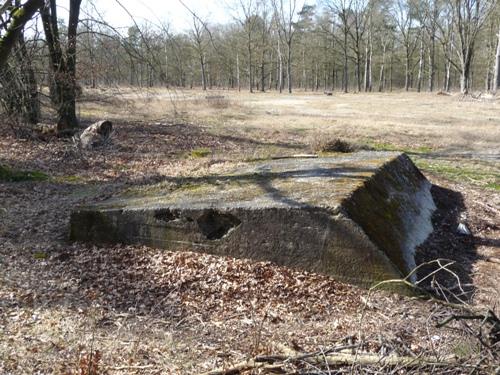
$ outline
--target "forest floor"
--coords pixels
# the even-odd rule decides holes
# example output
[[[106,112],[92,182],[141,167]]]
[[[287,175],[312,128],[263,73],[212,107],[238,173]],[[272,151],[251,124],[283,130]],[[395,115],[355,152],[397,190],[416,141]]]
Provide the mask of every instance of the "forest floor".
[[[10,128],[0,123],[0,164],[12,171],[26,170],[31,181],[4,182],[0,180],[0,374],[85,374],[97,373],[122,374],[193,374],[231,365],[259,354],[304,353],[346,344],[360,345],[355,350],[420,358],[425,356],[439,362],[452,355],[457,373],[488,372],[498,356],[475,338],[480,321],[458,321],[437,329],[436,323],[453,314],[466,312],[484,313],[489,309],[500,314],[500,99],[410,93],[334,94],[330,96],[304,92],[291,95],[268,93],[251,94],[222,91],[134,90],[125,88],[85,91],[78,109],[83,124],[106,118],[112,120],[115,131],[111,146],[89,153],[77,150],[71,140],[46,135],[35,137],[15,137]],[[168,176],[202,175],[223,171],[240,162],[278,156],[316,152],[326,140],[340,138],[378,150],[405,150],[435,185],[433,192],[438,208],[434,219],[435,233],[418,251],[422,262],[438,257],[455,260],[454,271],[461,279],[458,285],[437,274],[433,285],[448,285],[465,304],[461,308],[432,299],[422,300],[381,292],[371,293],[336,281],[329,277],[293,270],[267,263],[182,252],[171,252],[138,246],[94,246],[68,242],[68,220],[72,207],[106,198],[132,185],[157,182]],[[303,372],[322,373],[316,366],[302,362],[294,366]],[[469,237],[455,233],[458,222],[465,223],[473,234]],[[354,364],[343,369],[349,372],[372,371]]]

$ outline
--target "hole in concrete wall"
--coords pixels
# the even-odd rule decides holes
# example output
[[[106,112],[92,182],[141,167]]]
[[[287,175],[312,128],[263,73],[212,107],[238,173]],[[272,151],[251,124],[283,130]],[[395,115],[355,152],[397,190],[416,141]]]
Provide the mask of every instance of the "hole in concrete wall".
[[[225,235],[233,228],[239,225],[242,222],[237,218],[230,214],[224,214],[213,210],[208,210],[197,219],[197,223],[201,231],[206,237],[207,239],[212,240],[220,239]]]
[[[169,209],[160,209],[156,211],[155,211],[154,215],[155,219],[167,222],[175,220],[179,217],[178,213],[174,212],[173,212]]]

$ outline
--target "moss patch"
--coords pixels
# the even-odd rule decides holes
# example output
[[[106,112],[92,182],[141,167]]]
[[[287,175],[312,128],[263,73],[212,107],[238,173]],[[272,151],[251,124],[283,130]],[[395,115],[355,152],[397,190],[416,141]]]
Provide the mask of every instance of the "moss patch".
[[[404,152],[410,154],[425,154],[430,153],[434,151],[431,147],[422,145],[423,146],[409,147],[400,146],[393,144],[389,143],[377,142],[368,142],[369,147],[376,151],[399,151]]]
[[[42,172],[38,171],[24,171],[14,170],[0,165],[0,182],[10,182],[33,181],[43,181],[49,178],[47,175]]]
[[[85,181],[86,180],[82,177],[77,175],[68,175],[64,176],[59,176],[52,178],[53,181],[59,183],[80,183]]]
[[[418,167],[424,171],[434,173],[452,181],[471,184],[482,187],[494,190],[500,190],[500,174],[497,168],[487,164],[475,163],[468,162],[464,160],[449,161],[437,160],[430,161],[425,159],[418,159],[414,161]]]
[[[211,151],[210,149],[206,148],[197,148],[199,149],[195,149],[190,152],[191,157],[196,158],[202,158],[207,156],[210,155]]]
[[[500,191],[500,183],[499,183],[491,182],[493,183],[488,183],[486,186],[486,188],[498,191]]]

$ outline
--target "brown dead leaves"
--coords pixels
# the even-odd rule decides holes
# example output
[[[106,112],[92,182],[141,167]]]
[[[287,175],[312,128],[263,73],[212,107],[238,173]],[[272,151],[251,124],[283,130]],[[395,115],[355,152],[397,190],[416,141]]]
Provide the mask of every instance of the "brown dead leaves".
[[[287,315],[310,319],[319,319],[328,313],[353,311],[360,306],[359,291],[355,288],[335,281],[328,277],[280,267],[267,262],[255,262],[188,252],[173,252],[129,246],[116,246],[111,248],[82,248],[67,254],[70,259],[62,262],[58,261],[61,257],[60,253],[52,255],[50,268],[54,271],[72,275],[76,281],[78,293],[103,307],[116,310],[146,314],[153,313],[177,319],[181,319],[190,314],[199,314],[205,319],[222,318],[239,313],[244,316],[257,312],[270,314],[278,320]]]

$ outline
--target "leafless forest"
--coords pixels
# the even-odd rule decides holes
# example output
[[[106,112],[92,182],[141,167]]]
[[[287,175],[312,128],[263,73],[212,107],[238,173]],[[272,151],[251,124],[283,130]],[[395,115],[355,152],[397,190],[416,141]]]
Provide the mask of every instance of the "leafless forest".
[[[59,18],[57,3],[32,0],[25,3],[5,1],[2,7],[2,41],[0,55],[3,91],[2,102],[7,112],[25,113],[33,123],[39,115],[39,87],[50,87],[51,102],[65,104],[58,111],[67,118],[60,120],[62,127],[70,127],[75,123],[74,100],[82,87],[115,86],[200,88],[204,90],[218,88],[257,91],[286,91],[290,93],[294,90],[358,92],[384,92],[396,90],[439,91],[460,90],[464,95],[474,91],[495,92],[500,83],[499,11],[495,1],[400,1],[328,0],[310,4],[297,1],[258,0],[241,0],[227,5],[234,21],[223,25],[214,24],[185,5],[185,10],[192,18],[192,29],[185,31],[171,30],[167,21],[136,22],[129,12],[131,28],[118,31],[100,15],[98,3],[70,1],[67,20]],[[30,27],[24,32],[22,27],[27,21]],[[126,8],[118,1],[116,7]],[[174,6],[184,7],[182,2]]]
[[[215,22],[192,1],[168,0],[191,21],[181,30],[160,13],[147,20],[137,18],[126,0],[83,0],[0,0],[0,374],[291,374],[500,374],[500,97],[500,2],[489,0],[221,0],[228,22]],[[150,185],[161,186],[165,193],[173,192],[187,180],[222,174],[249,163],[296,157],[339,157],[358,152],[396,151],[406,153],[432,184],[431,193],[437,207],[432,217],[433,233],[416,250],[415,286],[419,297],[394,294],[376,286],[368,291],[324,275],[262,262],[183,251],[167,251],[139,245],[93,245],[69,241],[70,212],[77,206],[97,202]],[[126,16],[128,27],[118,27],[105,16],[110,3]],[[87,134],[91,124],[101,124],[97,133]],[[110,120],[109,128],[103,128],[101,120]]]

